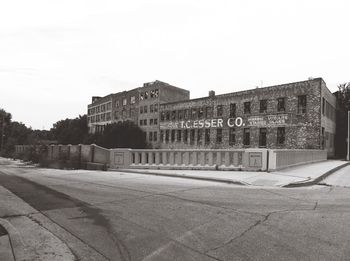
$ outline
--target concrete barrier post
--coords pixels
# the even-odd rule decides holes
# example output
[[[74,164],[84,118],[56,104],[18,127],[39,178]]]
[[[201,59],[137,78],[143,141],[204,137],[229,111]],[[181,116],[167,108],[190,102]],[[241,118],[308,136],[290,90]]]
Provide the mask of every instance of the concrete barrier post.
[[[227,168],[230,164],[230,152],[226,151],[228,152],[225,152],[224,159],[224,163]]]
[[[155,152],[155,164],[158,165],[160,164],[160,152]]]
[[[148,152],[148,161],[149,165],[150,165],[154,164],[153,159],[153,152]]]
[[[110,167],[113,168],[129,168],[132,163],[132,154],[131,149],[111,149],[110,152]]]
[[[192,154],[192,165],[195,166],[198,164],[198,152],[197,151],[193,151]]]
[[[167,157],[167,152],[163,151],[162,154],[162,163],[163,165],[167,165],[168,164]]]
[[[210,151],[208,153],[208,165],[211,166],[214,164],[213,161],[213,153],[214,152]]]
[[[144,165],[146,164],[146,152],[142,152],[141,155],[141,164]]]

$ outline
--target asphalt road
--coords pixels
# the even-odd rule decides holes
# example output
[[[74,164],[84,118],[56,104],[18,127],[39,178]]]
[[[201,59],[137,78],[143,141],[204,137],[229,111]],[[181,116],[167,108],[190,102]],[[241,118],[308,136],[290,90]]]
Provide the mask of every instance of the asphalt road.
[[[112,172],[49,170],[14,166],[2,160],[0,168],[0,184],[22,199],[47,218],[47,220],[37,220],[38,224],[48,229],[67,244],[78,260],[156,260],[163,261],[177,260],[181,261],[194,260],[202,261],[211,260],[350,260],[350,189],[345,187],[323,186],[290,189],[282,188],[248,187],[185,179]],[[53,224],[61,229],[55,230]],[[35,220],[35,213],[30,217]]]

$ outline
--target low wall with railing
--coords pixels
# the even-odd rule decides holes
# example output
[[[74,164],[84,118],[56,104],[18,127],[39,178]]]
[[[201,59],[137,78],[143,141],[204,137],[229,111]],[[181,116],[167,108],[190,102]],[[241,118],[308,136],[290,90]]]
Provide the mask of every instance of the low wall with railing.
[[[323,150],[308,150],[278,149],[274,150],[268,149],[220,149],[196,150],[144,149],[107,149],[93,144],[91,145],[51,145],[47,146],[46,158],[52,167],[56,167],[65,166],[73,168],[94,169],[120,168],[161,169],[200,169],[223,170],[244,170],[267,171],[273,171],[302,164],[327,160],[327,151]],[[16,153],[24,153],[26,150],[39,148],[31,145],[15,145]]]
[[[173,150],[157,149],[151,150],[129,149],[111,149],[111,159],[110,164],[111,168],[126,168],[161,169],[206,169],[229,170],[267,170],[267,149],[248,149],[226,150]]]
[[[277,150],[269,150],[269,170],[272,171],[295,166],[308,163],[312,163],[327,160],[327,150],[306,150],[302,149],[298,150],[284,149],[279,149]]]
[[[45,154],[41,155],[41,160],[44,165],[55,168],[69,168],[96,169],[107,169],[109,165],[110,157],[110,150],[96,145],[95,144],[89,145],[83,145],[78,145],[15,145],[15,151],[17,155],[25,153],[30,150],[38,150],[39,148],[46,147]]]

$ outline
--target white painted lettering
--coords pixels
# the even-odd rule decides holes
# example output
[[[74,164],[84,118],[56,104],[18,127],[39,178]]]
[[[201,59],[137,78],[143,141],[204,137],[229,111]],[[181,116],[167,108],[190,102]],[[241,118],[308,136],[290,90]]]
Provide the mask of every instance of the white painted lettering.
[[[222,128],[223,126],[223,119],[217,119],[217,126],[218,128]]]
[[[216,128],[217,126],[217,119],[212,119],[211,122],[211,126],[212,128]]]
[[[241,117],[237,117],[235,120],[235,124],[237,127],[241,127],[243,124],[243,119]]]
[[[195,120],[193,123],[193,128],[198,128],[198,120]]]
[[[228,128],[229,127],[234,127],[235,126],[234,122],[234,118],[229,118],[227,121]]]
[[[203,128],[204,126],[204,120],[199,120],[198,123],[199,128]]]
[[[205,122],[205,128],[210,128],[211,126],[210,120],[208,119],[206,119]]]

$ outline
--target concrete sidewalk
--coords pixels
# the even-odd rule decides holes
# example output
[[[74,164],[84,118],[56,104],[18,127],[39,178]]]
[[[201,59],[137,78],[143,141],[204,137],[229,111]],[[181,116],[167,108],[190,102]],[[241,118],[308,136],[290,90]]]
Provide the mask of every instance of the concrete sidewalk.
[[[339,160],[329,160],[327,161],[304,165],[273,172],[262,172],[240,171],[219,171],[197,170],[162,170],[140,169],[119,169],[114,171],[135,173],[142,174],[146,174],[195,179],[228,183],[240,185],[266,186],[289,187],[306,186],[316,184],[331,173],[348,164],[348,162]]]
[[[0,185],[0,260],[18,261],[25,260],[35,260],[42,261],[46,260],[59,261],[64,261],[75,260],[74,256],[66,244],[53,234],[42,226],[36,219],[42,215],[22,200]]]

